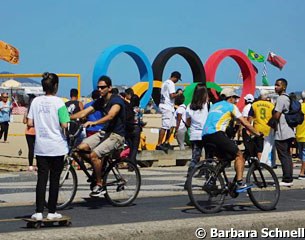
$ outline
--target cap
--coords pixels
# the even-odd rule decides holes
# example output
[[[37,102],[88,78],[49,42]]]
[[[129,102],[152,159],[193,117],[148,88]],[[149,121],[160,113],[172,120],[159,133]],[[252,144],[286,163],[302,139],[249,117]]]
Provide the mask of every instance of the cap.
[[[223,95],[228,98],[231,97],[239,98],[238,94],[235,92],[233,88],[223,88],[223,89],[220,94],[221,95]]]
[[[171,73],[171,77],[174,77],[181,81],[182,81],[181,77],[181,73],[177,71],[175,71]]]
[[[301,96],[303,100],[304,98],[305,100],[305,90],[303,91],[302,92]]]
[[[260,98],[263,99],[267,98],[269,93],[267,90],[263,89],[260,91]]]
[[[254,96],[252,94],[248,94],[243,98],[248,102],[253,102],[254,100]]]

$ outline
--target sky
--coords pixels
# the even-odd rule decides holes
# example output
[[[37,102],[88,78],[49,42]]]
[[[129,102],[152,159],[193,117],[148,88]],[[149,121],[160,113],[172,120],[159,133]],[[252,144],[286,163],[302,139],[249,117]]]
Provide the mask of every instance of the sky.
[[[156,0],[152,1],[134,0],[125,1],[115,0],[110,1],[98,0],[43,0],[11,0],[1,2],[1,18],[0,39],[16,47],[20,52],[20,63],[16,66],[0,60],[0,72],[5,71],[16,73],[41,73],[45,71],[59,73],[80,73],[82,80],[81,95],[85,96],[90,94],[92,90],[92,75],[96,60],[103,50],[115,44],[131,44],[143,51],[151,63],[158,54],[165,48],[183,46],[192,49],[200,58],[203,63],[216,51],[222,49],[237,49],[245,53],[250,49],[267,57],[268,51],[272,51],[284,58],[287,62],[282,71],[267,63],[267,70],[269,82],[272,86],[277,78],[283,77],[288,80],[288,92],[305,90],[305,86],[302,71],[305,67],[305,0],[254,0],[250,1],[240,0]],[[131,57],[123,53],[112,60],[107,73],[113,80],[113,85],[125,85],[132,86],[139,81],[139,72]],[[228,57],[221,62],[216,74],[216,83],[243,83],[238,77],[240,70],[232,58]],[[193,78],[190,68],[186,60],[179,55],[175,55],[167,62],[163,75],[163,79],[167,79],[172,71],[179,70],[182,74],[183,82],[192,82]],[[61,78],[58,96],[68,96],[70,88],[76,87],[76,79],[70,78]],[[262,63],[253,62],[259,70],[256,82],[257,86],[261,84]]]

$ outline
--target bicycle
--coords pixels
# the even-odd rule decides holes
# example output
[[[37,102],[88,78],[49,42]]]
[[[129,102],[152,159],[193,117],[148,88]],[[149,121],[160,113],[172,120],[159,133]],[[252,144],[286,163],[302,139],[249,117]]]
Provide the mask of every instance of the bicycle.
[[[123,149],[112,151],[112,152],[105,156],[102,171],[103,172],[102,177],[105,187],[106,192],[104,195],[108,202],[114,206],[122,207],[131,205],[136,198],[140,190],[141,182],[141,177],[139,169],[134,163],[127,159],[120,158],[120,153]],[[86,167],[85,161],[82,159],[78,159],[73,157],[74,152],[78,150],[75,145],[77,138],[83,130],[82,126],[74,122],[69,123],[76,126],[71,127],[72,131],[69,128],[68,141],[69,151],[64,161],[64,168],[61,174],[60,179],[59,191],[57,207],[58,210],[62,210],[71,204],[75,197],[78,185],[78,178],[73,165],[76,162],[81,170],[83,171],[88,178],[87,182],[90,183],[90,190],[96,185],[94,171],[91,172],[91,169]],[[85,153],[91,153],[87,151],[81,151]]]
[[[236,191],[236,175],[232,181],[230,181],[226,173],[225,169],[229,166],[231,161],[227,161],[226,159],[216,160],[212,157],[210,157],[196,165],[188,177],[187,184],[188,194],[191,201],[198,210],[204,213],[214,213],[219,212],[224,202],[226,195],[236,199],[239,195]],[[252,203],[258,208],[264,211],[274,210],[280,197],[280,190],[278,178],[272,168],[264,163],[260,163],[255,153],[257,153],[254,138],[250,138],[250,143],[251,147],[250,152],[251,157],[247,159],[249,166],[246,177],[246,184],[250,187],[246,190]],[[214,154],[216,149],[216,146],[212,144],[207,144],[206,147],[207,152]]]

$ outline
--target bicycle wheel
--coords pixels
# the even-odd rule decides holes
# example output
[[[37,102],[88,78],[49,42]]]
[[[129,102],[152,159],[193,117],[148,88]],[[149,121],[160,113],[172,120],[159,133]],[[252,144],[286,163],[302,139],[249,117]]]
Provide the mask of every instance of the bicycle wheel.
[[[259,163],[259,169],[256,164],[252,164],[248,171],[246,179],[248,185],[252,187],[247,190],[247,191],[251,200],[256,207],[262,210],[266,211],[275,209],[279,199],[280,193],[280,189],[278,179],[275,173],[272,168],[267,165],[263,163]]]
[[[126,159],[121,161],[116,161],[109,166],[106,170],[103,181],[106,185],[106,192],[105,197],[112,205],[117,206],[126,206],[131,204],[136,198],[139,192],[141,183],[141,179],[140,172],[137,166],[133,163]]]
[[[74,168],[69,164],[66,164],[62,172],[60,177],[59,188],[58,198],[57,205],[57,210],[61,210],[65,208],[69,205],[70,205],[74,198],[76,194],[78,181],[76,172]],[[47,188],[46,195],[46,199],[48,199],[48,195],[49,191]],[[46,200],[46,207],[48,207],[48,204]]]
[[[216,175],[214,167],[209,165],[205,163],[201,163],[203,164],[196,165],[190,174],[188,178],[187,183],[188,194],[191,201],[195,206],[198,210],[204,213],[215,213],[219,211],[224,201],[225,196],[224,189],[225,185],[224,182],[223,177],[219,175],[217,177]]]

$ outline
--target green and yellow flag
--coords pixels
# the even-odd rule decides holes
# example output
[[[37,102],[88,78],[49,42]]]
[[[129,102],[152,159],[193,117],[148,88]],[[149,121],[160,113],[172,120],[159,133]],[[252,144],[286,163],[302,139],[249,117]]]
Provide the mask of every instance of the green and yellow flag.
[[[250,49],[248,49],[248,53],[247,55],[249,59],[259,62],[263,62],[265,61],[265,57],[262,55],[257,53]]]

